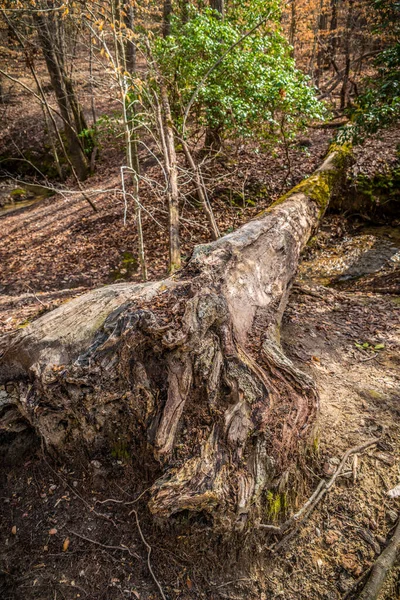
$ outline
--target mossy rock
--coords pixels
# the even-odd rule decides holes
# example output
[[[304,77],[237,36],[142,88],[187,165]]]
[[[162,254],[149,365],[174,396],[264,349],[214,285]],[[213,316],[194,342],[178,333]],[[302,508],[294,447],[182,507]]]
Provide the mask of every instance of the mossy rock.
[[[137,273],[139,266],[137,258],[129,251],[123,251],[121,261],[119,267],[113,270],[110,274],[112,281],[117,282],[121,280],[127,280],[133,275]]]
[[[22,188],[16,188],[10,192],[10,198],[14,201],[16,202],[26,200],[29,194],[28,193],[26,189]]]

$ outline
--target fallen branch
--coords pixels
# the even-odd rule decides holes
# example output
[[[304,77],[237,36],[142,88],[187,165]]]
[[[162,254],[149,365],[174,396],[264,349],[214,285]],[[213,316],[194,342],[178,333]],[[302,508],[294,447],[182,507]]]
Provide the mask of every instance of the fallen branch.
[[[148,569],[158,589],[163,600],[167,600],[161,585],[156,577],[152,568],[151,561],[151,557],[152,547],[148,543],[143,534],[140,524],[137,512],[134,508],[129,514],[130,515],[133,513],[135,516],[137,526],[141,539],[147,550],[147,561]]]
[[[400,514],[395,531],[387,547],[380,555],[374,564],[369,578],[363,590],[357,600],[375,600],[377,599],[389,573],[400,551]]]
[[[311,124],[309,126],[310,128],[315,129],[327,129],[341,127],[345,125],[350,121],[347,117],[344,117],[339,120],[334,120],[326,122]]]

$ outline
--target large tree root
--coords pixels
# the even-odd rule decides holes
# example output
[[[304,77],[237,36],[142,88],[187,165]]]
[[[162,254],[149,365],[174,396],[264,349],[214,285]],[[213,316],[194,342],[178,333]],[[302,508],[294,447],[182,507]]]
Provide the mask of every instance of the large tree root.
[[[317,226],[343,170],[343,150],[333,151],[317,172],[257,218],[218,241],[197,247],[187,267],[174,277],[153,284],[112,286],[93,292],[69,302],[1,342],[0,382],[14,382],[14,402],[24,419],[36,430],[50,450],[73,454],[79,447],[90,454],[105,447],[130,454],[138,467],[153,477],[149,508],[160,519],[185,511],[207,514],[219,528],[230,530],[247,527],[264,516],[266,492],[276,483],[291,485],[295,479],[294,466],[301,458],[314,423],[319,401],[314,383],[284,356],[279,341],[279,329],[288,294],[296,273],[301,250]]]

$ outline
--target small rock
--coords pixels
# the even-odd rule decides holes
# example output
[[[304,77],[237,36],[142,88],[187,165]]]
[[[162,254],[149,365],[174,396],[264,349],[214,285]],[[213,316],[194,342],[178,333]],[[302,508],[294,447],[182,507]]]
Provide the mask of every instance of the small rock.
[[[53,528],[49,530],[48,534],[52,536],[52,535],[56,535],[57,533],[57,529],[55,528]]]
[[[387,495],[392,498],[395,498],[400,497],[400,484],[395,487],[387,492]]]
[[[377,535],[375,536],[376,540],[380,543],[378,544],[385,545],[386,543],[386,539],[385,537],[380,535]]]
[[[11,530],[12,535],[16,535],[17,531],[17,527],[14,525]]]
[[[92,460],[91,463],[92,466],[96,469],[101,469],[102,467],[102,463],[101,465],[100,461],[96,460]]]
[[[321,536],[321,530],[317,527],[315,528],[315,532],[318,538],[319,537]]]
[[[370,519],[369,522],[369,526],[372,530],[376,530],[378,528],[378,524],[377,523],[374,519]]]
[[[392,510],[388,510],[387,513],[388,516],[391,522],[396,522],[398,518],[398,516],[396,512]]]
[[[73,481],[73,487],[78,487],[78,481]]]
[[[328,462],[326,462],[325,464],[324,462],[323,471],[325,476],[331,476],[335,473],[336,469],[333,465]]]

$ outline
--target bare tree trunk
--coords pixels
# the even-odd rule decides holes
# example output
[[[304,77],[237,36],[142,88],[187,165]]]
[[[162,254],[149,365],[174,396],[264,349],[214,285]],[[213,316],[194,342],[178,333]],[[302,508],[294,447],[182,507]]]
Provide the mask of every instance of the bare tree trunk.
[[[289,38],[289,42],[293,49],[292,54],[294,58],[295,53],[294,49],[295,41],[295,37],[297,26],[296,4],[296,0],[291,0],[291,12],[290,21]]]
[[[169,264],[170,272],[172,273],[181,267],[180,234],[179,201],[178,175],[177,166],[177,160],[175,146],[175,138],[173,128],[173,124],[168,96],[165,86],[161,83],[160,87],[162,104],[164,115],[164,121],[163,125],[165,133],[166,158],[167,160],[166,165],[168,173],[168,193],[169,215],[169,251],[170,259]]]
[[[128,72],[132,74],[136,72],[136,43],[132,40],[127,40],[126,45],[125,53],[126,59],[126,68]],[[125,23],[129,31],[134,32],[135,13],[133,6],[129,5],[126,11]]]
[[[162,30],[163,34],[163,37],[167,37],[170,35],[171,29],[170,19],[172,14],[172,1],[170,0],[164,0],[163,5],[163,26]]]
[[[304,448],[310,437],[318,407],[318,394],[310,378],[296,369],[281,349],[279,337],[280,322],[297,268],[301,249],[315,230],[343,170],[345,152],[334,151],[318,171],[257,218],[216,242],[197,247],[186,269],[177,276],[158,282],[139,285],[121,284],[98,289],[65,304],[0,342],[0,382],[14,382],[10,400],[50,450],[73,454],[84,448],[89,454],[122,441],[131,452],[136,470],[153,472],[149,508],[156,517],[166,518],[184,511],[207,514],[216,529],[230,532],[254,527],[265,511],[267,493],[279,483],[294,488],[296,477],[293,466],[301,464]]]
[[[321,0],[320,5],[320,12],[318,20],[318,25],[317,32],[318,40],[317,63],[317,67],[315,73],[315,83],[318,88],[320,84],[320,79],[322,75],[326,59],[326,49],[324,37],[320,35],[327,30],[328,21],[326,13],[324,9],[324,4],[323,0]]]
[[[348,105],[348,91],[350,75],[350,68],[351,64],[350,53],[350,43],[353,26],[353,16],[354,0],[348,0],[348,9],[346,22],[345,39],[344,45],[345,65],[344,73],[342,81],[342,87],[340,93],[340,108],[343,109]]]
[[[331,0],[331,10],[330,27],[329,25],[330,33],[330,39],[329,44],[331,53],[331,57],[334,61],[336,57],[337,44],[337,40],[338,30],[337,32],[338,24],[338,0]]]
[[[131,172],[135,213],[138,238],[138,254],[142,280],[147,282],[147,267],[145,253],[141,205],[139,199],[140,167],[138,147],[138,139],[136,129],[137,101],[129,99],[125,75],[122,79],[119,74],[119,78],[123,99],[123,104],[124,108],[123,112],[125,129],[127,162]],[[136,46],[133,39],[127,39],[124,46],[123,41],[117,42],[116,47],[120,54],[119,62],[123,67],[123,71],[130,73],[132,80],[135,76],[136,72]],[[127,27],[133,35],[134,31],[134,10],[131,5],[127,10],[124,20]],[[122,31],[121,20],[121,13],[118,1],[118,10],[117,15],[119,19],[118,30]]]
[[[224,0],[210,0],[210,4],[211,8],[212,8],[220,13],[222,18],[224,17],[225,5],[225,4]]]
[[[88,175],[88,166],[80,138],[77,134],[82,130],[74,128],[73,118],[75,118],[75,124],[81,124],[82,115],[80,110],[77,106],[77,102],[72,90],[69,81],[66,86],[66,81],[61,72],[56,50],[54,46],[54,37],[48,27],[48,19],[39,13],[35,13],[34,17],[42,50],[50,77],[52,86],[55,93],[61,116],[62,116],[70,159],[80,180],[86,179]],[[71,115],[69,101],[72,101],[73,111],[73,116]]]

